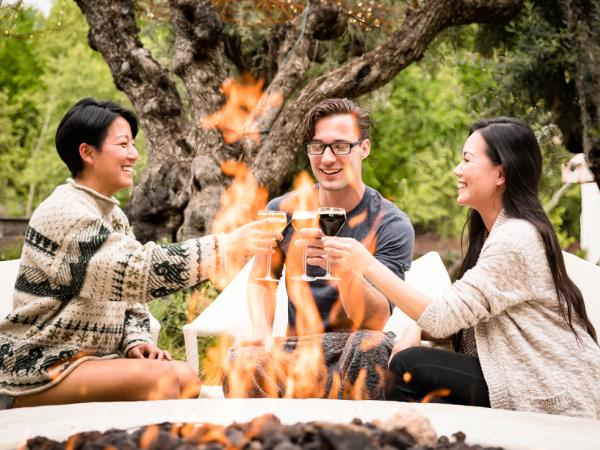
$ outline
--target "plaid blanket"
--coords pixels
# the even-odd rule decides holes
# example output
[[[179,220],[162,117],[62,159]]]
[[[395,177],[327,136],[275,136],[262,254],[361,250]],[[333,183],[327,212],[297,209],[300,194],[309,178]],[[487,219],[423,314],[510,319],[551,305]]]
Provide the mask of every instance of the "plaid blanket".
[[[362,400],[367,399],[383,399],[383,384],[395,334],[364,330],[353,332],[331,332],[323,334],[275,339],[274,344],[269,350],[261,346],[242,346],[231,350],[226,361],[223,387],[226,397],[233,398],[247,397],[298,398],[322,398]]]

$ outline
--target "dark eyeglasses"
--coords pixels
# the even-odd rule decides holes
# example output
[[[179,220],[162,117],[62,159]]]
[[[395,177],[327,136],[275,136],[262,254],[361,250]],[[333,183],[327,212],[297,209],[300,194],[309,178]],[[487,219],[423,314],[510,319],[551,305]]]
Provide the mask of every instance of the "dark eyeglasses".
[[[335,155],[346,155],[350,153],[353,147],[362,143],[365,139],[362,139],[354,142],[336,142],[329,144],[323,142],[317,141],[309,142],[305,142],[306,150],[309,155],[322,155],[328,146]]]

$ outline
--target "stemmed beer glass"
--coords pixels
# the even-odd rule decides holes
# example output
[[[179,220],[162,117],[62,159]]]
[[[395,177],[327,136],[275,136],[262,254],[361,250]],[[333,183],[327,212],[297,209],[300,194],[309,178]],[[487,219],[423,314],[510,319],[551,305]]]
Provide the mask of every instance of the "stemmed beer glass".
[[[258,219],[273,219],[265,224],[264,230],[267,231],[277,232],[282,233],[287,224],[287,216],[285,212],[281,211],[262,210],[258,212]],[[271,276],[271,263],[272,253],[269,253],[267,257],[267,268],[265,276],[257,279],[261,281],[278,282],[279,280]]]
[[[336,236],[346,221],[346,212],[344,208],[326,207],[322,207],[317,210],[319,226],[326,236]],[[328,258],[326,268],[326,272],[325,276],[317,278],[324,280],[332,280],[336,281],[341,279],[338,277],[334,277],[330,272],[330,263]]]
[[[316,211],[294,211],[292,218],[292,226],[299,234],[301,229],[318,227],[318,217]],[[315,277],[308,276],[307,271],[307,247],[306,243],[303,247],[303,271],[302,275],[292,277],[292,279],[300,281],[314,281]]]

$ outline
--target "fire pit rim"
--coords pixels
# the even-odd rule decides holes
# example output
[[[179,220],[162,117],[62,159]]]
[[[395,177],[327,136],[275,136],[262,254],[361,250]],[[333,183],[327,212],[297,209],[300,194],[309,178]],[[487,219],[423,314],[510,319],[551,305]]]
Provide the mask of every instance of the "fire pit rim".
[[[453,405],[431,404],[410,404],[397,402],[308,399],[195,399],[139,402],[89,403],[69,405],[48,406],[0,411],[0,450],[16,449],[26,438],[41,435],[61,441],[73,433],[95,430],[104,431],[110,428],[130,429],[147,424],[166,422],[199,422],[227,424],[234,422],[245,422],[265,413],[273,413],[284,423],[306,422],[320,420],[348,424],[355,416],[367,422],[377,418],[387,419],[399,408],[413,407],[424,413],[430,420],[439,435],[449,436],[456,431],[465,431],[469,443],[473,444],[502,446],[509,450],[551,450],[565,448],[594,449],[600,441],[600,421],[596,420],[532,413]]]

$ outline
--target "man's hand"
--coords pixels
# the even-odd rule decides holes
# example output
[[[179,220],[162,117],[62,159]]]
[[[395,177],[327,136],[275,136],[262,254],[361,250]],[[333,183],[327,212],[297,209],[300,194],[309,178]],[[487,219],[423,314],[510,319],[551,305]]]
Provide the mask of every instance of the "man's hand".
[[[305,228],[300,231],[301,238],[296,241],[295,245],[303,246],[306,245],[307,249],[307,264],[320,267],[325,270],[326,268],[326,260],[324,255],[322,238],[324,235],[321,229],[317,228]]]
[[[168,351],[162,350],[153,344],[149,343],[145,343],[134,347],[129,350],[126,356],[133,359],[149,359],[166,360],[170,361],[172,358]]]

